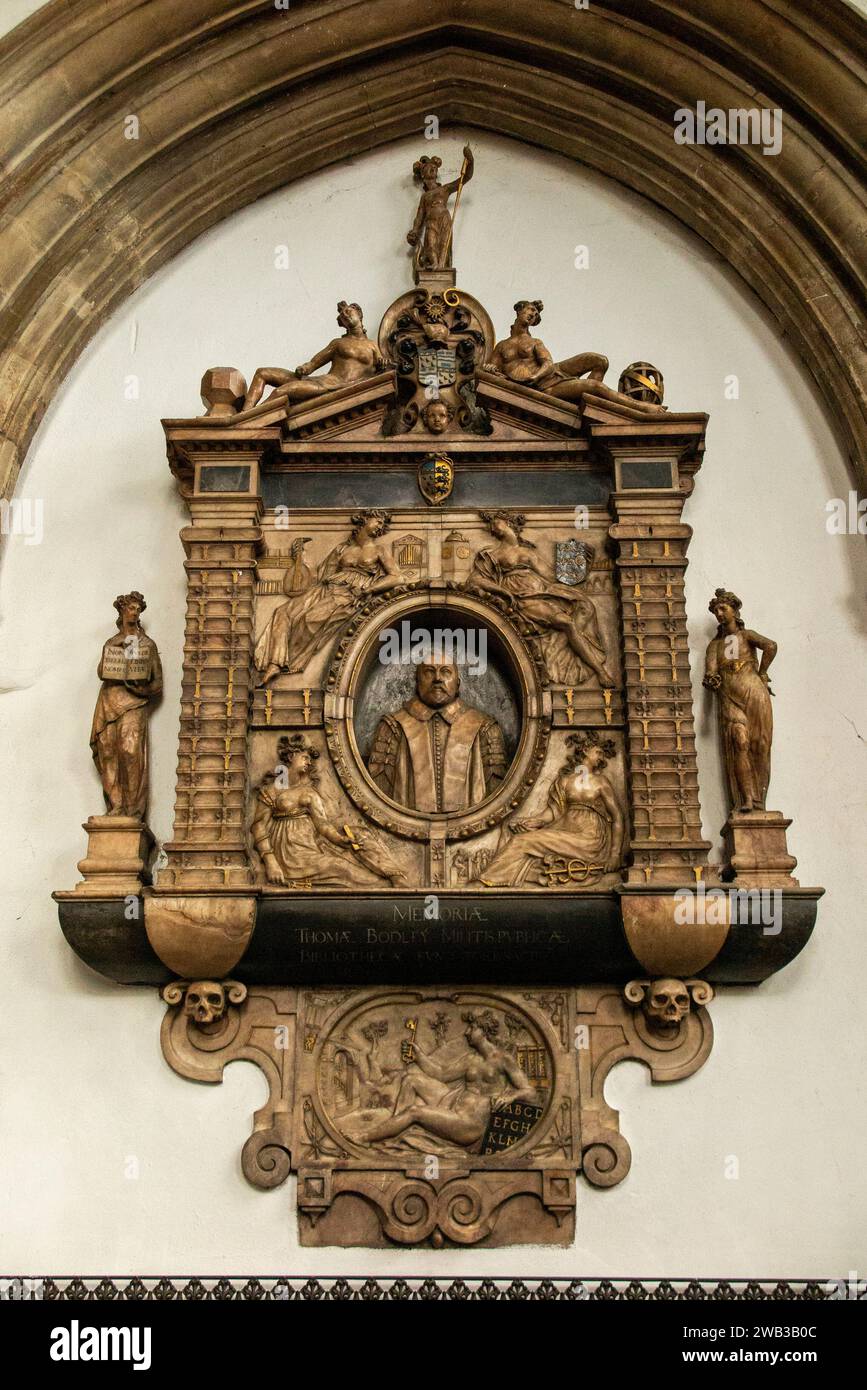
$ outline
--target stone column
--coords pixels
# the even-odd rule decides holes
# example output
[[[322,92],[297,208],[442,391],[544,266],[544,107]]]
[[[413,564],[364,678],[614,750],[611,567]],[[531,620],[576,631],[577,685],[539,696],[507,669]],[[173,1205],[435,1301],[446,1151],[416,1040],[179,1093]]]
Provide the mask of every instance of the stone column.
[[[683,494],[674,488],[616,490],[610,495],[615,522],[608,531],[617,548],[616,564],[621,602],[625,686],[624,690],[633,863],[628,872],[627,885],[693,884],[704,877],[710,843],[702,838],[684,590],[684,579],[691,528],[681,522]]]
[[[235,891],[249,888],[253,881],[245,829],[248,779],[247,727],[251,685],[257,558],[262,546],[260,522],[264,506],[258,491],[262,442],[226,440],[219,444],[185,445],[185,458],[194,469],[190,506],[191,524],[180,533],[186,553],[187,605],[174,831],[172,841],[164,847],[169,861],[158,877],[157,891]]]

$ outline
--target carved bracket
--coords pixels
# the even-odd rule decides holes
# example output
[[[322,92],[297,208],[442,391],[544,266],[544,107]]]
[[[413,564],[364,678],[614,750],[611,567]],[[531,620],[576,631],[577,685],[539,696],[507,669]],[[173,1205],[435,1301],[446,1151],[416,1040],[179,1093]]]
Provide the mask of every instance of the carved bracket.
[[[269,1100],[254,1116],[253,1132],[243,1148],[242,1167],[249,1182],[267,1190],[297,1171],[301,1242],[313,1246],[570,1244],[574,1234],[576,1174],[582,1172],[594,1186],[614,1186],[627,1174],[632,1159],[615,1111],[604,1100],[604,1083],[613,1065],[626,1059],[646,1061],[654,1081],[678,1080],[698,1070],[710,1052],[713,1030],[705,1007],[714,992],[702,982],[663,980],[569,990],[431,989],[302,990],[246,987],[234,981],[173,982],[162,991],[169,1008],[160,1034],[165,1058],[179,1075],[216,1084],[230,1061],[245,1060],[258,1064],[269,1083]]]
[[[582,1162],[585,1178],[596,1186],[611,1187],[623,1180],[631,1165],[631,1151],[619,1128],[619,1114],[605,1102],[604,1085],[611,1070],[619,1061],[636,1060],[647,1063],[653,1082],[675,1081],[691,1075],[703,1065],[711,1050],[713,1039],[712,1022],[704,1005],[713,998],[713,990],[701,981],[659,981],[630,982],[621,992],[615,987],[581,988],[576,993],[576,1031],[583,1142]],[[670,997],[677,1002],[677,1016],[669,1018],[664,1013]],[[659,1010],[659,1021],[647,1013],[648,1008]],[[682,994],[687,1000],[685,1007],[679,1002]]]

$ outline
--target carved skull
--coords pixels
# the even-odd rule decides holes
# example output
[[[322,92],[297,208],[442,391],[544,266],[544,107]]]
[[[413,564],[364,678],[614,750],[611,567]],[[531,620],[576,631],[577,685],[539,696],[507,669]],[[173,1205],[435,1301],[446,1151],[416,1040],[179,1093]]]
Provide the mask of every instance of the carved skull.
[[[214,981],[192,982],[186,992],[184,1008],[185,1016],[200,1027],[218,1021],[226,1011],[226,994],[223,985]]]
[[[682,981],[672,978],[663,978],[652,982],[647,992],[644,1005],[645,1015],[651,1026],[667,1028],[678,1027],[689,1012],[690,1006],[689,994],[685,985]]]

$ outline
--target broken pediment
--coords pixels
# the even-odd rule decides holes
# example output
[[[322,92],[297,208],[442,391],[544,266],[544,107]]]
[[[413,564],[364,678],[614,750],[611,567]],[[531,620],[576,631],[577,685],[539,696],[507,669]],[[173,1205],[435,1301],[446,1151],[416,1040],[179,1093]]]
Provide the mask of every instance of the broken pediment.
[[[616,390],[603,382],[609,361],[599,353],[585,352],[556,363],[544,344],[529,332],[541,319],[542,301],[518,301],[509,337],[496,343],[493,324],[483,305],[467,291],[422,276],[422,284],[399,295],[384,313],[375,342],[365,336],[361,306],[340,301],[337,320],[346,331],[293,370],[257,368],[248,386],[237,368],[210,368],[203,377],[201,391],[207,414],[194,421],[170,421],[169,425],[203,428],[203,436],[217,442],[227,432],[277,429],[282,453],[296,452],[295,446],[339,440],[373,446],[386,440],[411,448],[461,445],[464,453],[486,440],[489,444],[585,439],[594,425],[645,426],[641,433],[657,434],[662,422],[695,421],[704,417],[670,415],[662,405],[664,386],[661,371],[646,362],[625,367]]]

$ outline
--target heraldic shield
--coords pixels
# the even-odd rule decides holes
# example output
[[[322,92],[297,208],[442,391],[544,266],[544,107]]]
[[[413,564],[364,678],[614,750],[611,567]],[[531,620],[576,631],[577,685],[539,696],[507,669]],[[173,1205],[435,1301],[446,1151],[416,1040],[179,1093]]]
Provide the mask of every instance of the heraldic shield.
[[[577,585],[585,582],[594,554],[594,549],[588,543],[572,538],[565,541],[556,541],[555,546],[555,570],[557,582],[566,585]]]
[[[454,482],[454,467],[451,459],[445,455],[430,455],[418,467],[418,486],[425,500],[432,505],[438,505],[444,502],[452,493]]]
[[[455,383],[457,372],[456,361],[457,357],[455,349],[444,345],[428,345],[418,350],[418,379],[420,384],[436,391],[441,387],[451,386]]]

